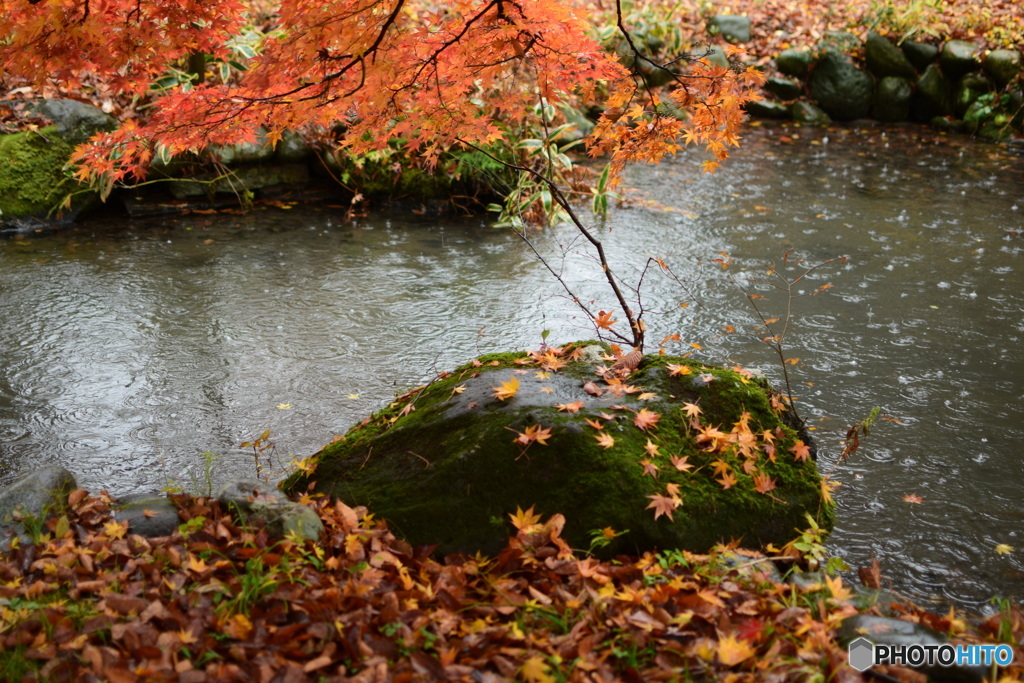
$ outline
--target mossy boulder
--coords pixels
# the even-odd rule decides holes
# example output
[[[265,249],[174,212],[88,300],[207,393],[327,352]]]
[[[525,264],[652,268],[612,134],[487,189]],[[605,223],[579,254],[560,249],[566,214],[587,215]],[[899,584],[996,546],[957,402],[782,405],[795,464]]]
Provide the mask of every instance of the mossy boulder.
[[[967,73],[978,70],[981,66],[978,46],[971,42],[959,40],[953,40],[945,43],[939,57],[939,63],[944,73],[950,78],[954,80]]]
[[[73,100],[56,99],[22,102],[25,109],[52,121],[54,125],[0,136],[0,219],[0,226],[34,226],[44,222],[54,222],[59,215],[65,221],[71,220],[81,211],[98,202],[98,195],[74,180],[65,169],[74,147],[98,132],[115,128],[117,121],[94,106]],[[65,201],[70,195],[71,201],[65,206]]]
[[[888,75],[880,80],[876,89],[872,109],[872,117],[880,121],[889,122],[905,121],[909,118],[913,91],[910,82],[903,78]]]
[[[908,40],[901,42],[900,47],[910,61],[918,71],[922,71],[929,65],[937,59],[939,55],[939,48],[931,44]]]
[[[850,120],[864,117],[869,113],[872,103],[874,81],[871,75],[858,68],[851,60],[840,52],[829,50],[823,56],[813,71],[809,83],[810,93],[821,107],[833,118],[839,120]]]
[[[872,31],[868,34],[865,44],[865,59],[868,70],[877,78],[896,77],[911,79],[916,76],[916,70],[911,62],[904,52],[885,37]]]
[[[751,21],[749,17],[740,15],[719,14],[712,17],[708,22],[708,29],[711,34],[720,34],[722,38],[731,43],[745,43],[751,41]]]
[[[949,116],[953,112],[952,93],[952,87],[940,67],[936,64],[931,64],[926,68],[918,79],[912,101],[912,113],[915,120],[927,123],[937,117]]]
[[[803,101],[795,101],[791,107],[791,115],[794,121],[800,123],[823,126],[831,123],[831,118],[822,109],[811,103]]]
[[[1020,51],[1007,49],[997,49],[987,54],[983,63],[984,70],[992,77],[1000,88],[1004,87],[1020,75],[1022,68],[1022,59]]]
[[[813,63],[813,54],[808,50],[790,48],[780,52],[776,59],[776,67],[779,73],[800,78],[806,78]]]
[[[834,510],[821,499],[821,477],[794,427],[787,422],[768,384],[746,373],[703,365],[695,361],[671,356],[647,356],[623,383],[629,391],[605,383],[585,359],[596,347],[569,344],[548,367],[538,353],[489,354],[395,400],[389,407],[369,417],[310,459],[311,464],[281,484],[288,494],[311,489],[370,509],[413,545],[437,544],[440,552],[497,552],[511,531],[508,515],[532,507],[541,515],[563,514],[567,520],[563,535],[575,548],[588,548],[591,531],[610,527],[627,533],[615,539],[605,553],[680,547],[703,552],[716,543],[737,539],[749,547],[786,543],[807,525],[807,513],[830,530]],[[659,495],[663,504],[680,501],[671,514],[654,518]],[[504,400],[495,397],[496,389],[518,381],[516,393]],[[689,404],[702,411],[695,419],[683,411]]]

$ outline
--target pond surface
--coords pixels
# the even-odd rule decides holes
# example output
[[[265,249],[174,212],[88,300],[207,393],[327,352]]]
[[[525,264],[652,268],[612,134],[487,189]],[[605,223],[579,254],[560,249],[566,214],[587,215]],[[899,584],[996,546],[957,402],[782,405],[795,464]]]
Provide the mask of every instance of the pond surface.
[[[649,255],[668,261],[680,283],[648,271],[641,292],[651,343],[678,331],[683,339],[666,347],[712,362],[759,368],[782,385],[780,359],[760,340],[749,292],[765,317],[785,322],[788,296],[768,284],[767,265],[792,278],[813,265],[838,257],[795,284],[785,345],[792,390],[819,443],[819,466],[841,480],[839,524],[828,546],[856,569],[877,557],[895,589],[915,599],[979,609],[995,594],[1024,599],[1024,279],[1024,159],[985,142],[937,137],[919,129],[776,129],[752,130],[741,150],[715,176],[701,176],[696,154],[630,173],[631,204],[617,210],[601,232],[613,266],[634,285]],[[544,329],[553,344],[594,336],[548,273],[515,235],[487,227],[484,220],[395,211],[346,220],[342,208],[261,209],[246,215],[200,215],[115,223],[99,220],[59,233],[0,241],[0,486],[21,471],[56,462],[70,469],[84,488],[120,495],[175,486],[197,491],[238,476],[281,476],[293,454],[305,457],[406,389],[483,352],[538,347]],[[535,233],[535,244],[584,297],[610,307],[595,266],[569,227]],[[852,459],[838,464],[842,437],[876,405],[885,411]],[[273,446],[260,452],[238,447],[269,429]]]

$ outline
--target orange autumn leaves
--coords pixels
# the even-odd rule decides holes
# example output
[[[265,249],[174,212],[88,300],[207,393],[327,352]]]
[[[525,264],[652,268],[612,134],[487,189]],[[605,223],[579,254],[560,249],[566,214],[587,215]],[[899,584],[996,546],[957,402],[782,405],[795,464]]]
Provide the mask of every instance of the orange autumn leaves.
[[[794,439],[781,427],[761,430],[749,412],[743,411],[736,422],[726,428],[705,418],[699,401],[683,401],[669,421],[673,443],[678,441],[680,424],[703,456],[695,460],[692,452],[684,455],[664,446],[658,432],[667,416],[643,404],[659,397],[640,386],[629,383],[629,374],[614,376],[598,368],[599,379],[585,383],[584,390],[592,399],[555,403],[554,408],[567,415],[581,414],[582,422],[593,430],[592,437],[600,449],[635,448],[636,439],[628,430],[636,430],[645,435],[642,451],[635,453],[641,477],[651,477],[662,489],[649,495],[647,507],[657,520],[663,516],[674,522],[673,513],[684,504],[682,488],[686,478],[703,471],[724,491],[739,486],[774,499],[778,483],[765,466],[783,456],[801,462],[811,457],[810,446],[799,439]],[[579,359],[582,349],[570,347],[545,347],[513,362],[521,366],[539,366],[544,369],[533,373],[543,381],[568,363]],[[510,430],[523,455],[535,444],[545,447],[556,433],[556,426],[537,423]],[[492,387],[493,398],[505,402],[518,394],[521,384],[515,374],[529,374],[529,368],[513,370],[508,380]],[[672,378],[694,374],[693,364],[667,362],[664,367]],[[624,402],[587,409],[587,401],[612,396]],[[605,356],[608,362],[620,363],[623,353]],[[705,372],[708,381],[724,380],[699,367],[697,372]]]

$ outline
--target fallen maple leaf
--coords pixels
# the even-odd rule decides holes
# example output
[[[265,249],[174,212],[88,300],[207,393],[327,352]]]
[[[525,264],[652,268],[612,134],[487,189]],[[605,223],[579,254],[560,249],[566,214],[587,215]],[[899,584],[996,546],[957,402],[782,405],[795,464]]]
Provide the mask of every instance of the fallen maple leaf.
[[[915,494],[907,494],[903,496],[903,501],[910,503],[920,504],[923,503],[923,498]]]
[[[766,494],[776,488],[776,480],[763,473],[759,473],[753,477],[755,489],[758,493]]]
[[[644,431],[655,426],[660,418],[660,414],[644,408],[637,413],[634,419],[634,424],[639,428]]]
[[[538,655],[534,655],[528,659],[519,670],[520,675],[528,683],[554,683],[556,679],[550,674],[551,670],[542,657]]]
[[[583,385],[584,391],[590,395],[597,397],[603,395],[604,392],[605,391],[592,381],[589,381]]]
[[[1015,550],[1013,547],[1007,544],[999,544],[995,546],[995,553],[1002,555],[1006,555],[1011,553]]]
[[[613,447],[615,442],[614,438],[610,435],[603,431],[598,433],[595,437],[597,440],[599,445],[607,449]]]
[[[546,441],[551,435],[551,428],[543,428],[539,425],[535,425],[527,426],[524,432],[515,432],[517,436],[514,441],[524,446],[528,446],[534,442],[536,442],[542,445],[547,445]]]
[[[693,465],[688,463],[688,456],[684,456],[680,457],[675,455],[670,455],[670,461],[677,471],[684,472],[692,469]]]
[[[657,477],[657,473],[660,468],[649,459],[644,459],[640,461],[640,463],[643,469],[641,476],[648,476]]]
[[[692,370],[689,365],[677,364],[667,364],[666,367],[668,368],[670,376],[678,376],[691,374]]]
[[[534,513],[534,506],[530,506],[525,512],[518,506],[515,514],[510,513],[509,516],[514,527],[518,530],[537,524],[542,516]]]
[[[719,662],[725,666],[734,666],[742,662],[751,657],[756,653],[756,649],[747,642],[730,635],[719,640],[717,651],[717,655]]]
[[[648,438],[645,447],[645,451],[649,456],[654,457],[658,456],[659,452],[659,447],[655,444]]]
[[[575,413],[579,411],[584,405],[582,401],[571,402],[573,403],[563,404],[555,404],[555,407],[560,411],[571,413]]]
[[[806,461],[810,455],[810,447],[801,440],[797,439],[789,450],[794,454],[794,458],[799,461]]]
[[[733,486],[738,482],[732,472],[726,472],[722,474],[721,478],[716,480],[720,484],[724,490],[727,490]]]
[[[656,521],[662,515],[666,516],[673,522],[672,512],[680,506],[682,502],[680,498],[671,496],[665,496],[658,493],[647,496],[652,502],[648,505],[646,509],[654,509],[654,517]]]
[[[494,391],[494,397],[503,401],[515,395],[519,389],[520,383],[514,376],[510,376],[510,379],[506,382],[502,382],[500,387],[491,387]]]

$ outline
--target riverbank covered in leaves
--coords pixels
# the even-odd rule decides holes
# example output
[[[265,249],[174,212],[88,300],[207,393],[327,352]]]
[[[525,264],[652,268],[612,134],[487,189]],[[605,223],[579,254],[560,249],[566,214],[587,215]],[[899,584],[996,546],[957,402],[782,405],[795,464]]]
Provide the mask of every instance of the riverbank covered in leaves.
[[[13,681],[204,681],[407,680],[520,681],[677,680],[869,680],[850,666],[841,633],[844,620],[860,613],[884,613],[947,634],[954,643],[1014,643],[1016,659],[1006,670],[985,672],[994,680],[1021,680],[1024,670],[1019,644],[1024,638],[1024,616],[1011,606],[981,624],[953,611],[940,617],[901,602],[866,607],[841,579],[821,575],[819,581],[783,581],[772,565],[788,570],[788,562],[718,549],[705,556],[674,550],[601,562],[567,546],[559,534],[565,521],[559,514],[546,521],[522,511],[511,519],[515,534],[495,557],[450,556],[440,560],[397,539],[369,510],[319,498],[300,501],[315,510],[326,528],[321,541],[274,540],[264,529],[240,524],[213,499],[176,497],[181,523],[169,537],[146,539],[111,517],[109,496],[72,492],[68,512],[33,527],[30,541],[17,543],[0,557],[0,678]],[[900,681],[923,681],[919,672],[894,667],[870,670]],[[977,671],[961,671],[962,680],[981,680]]]

